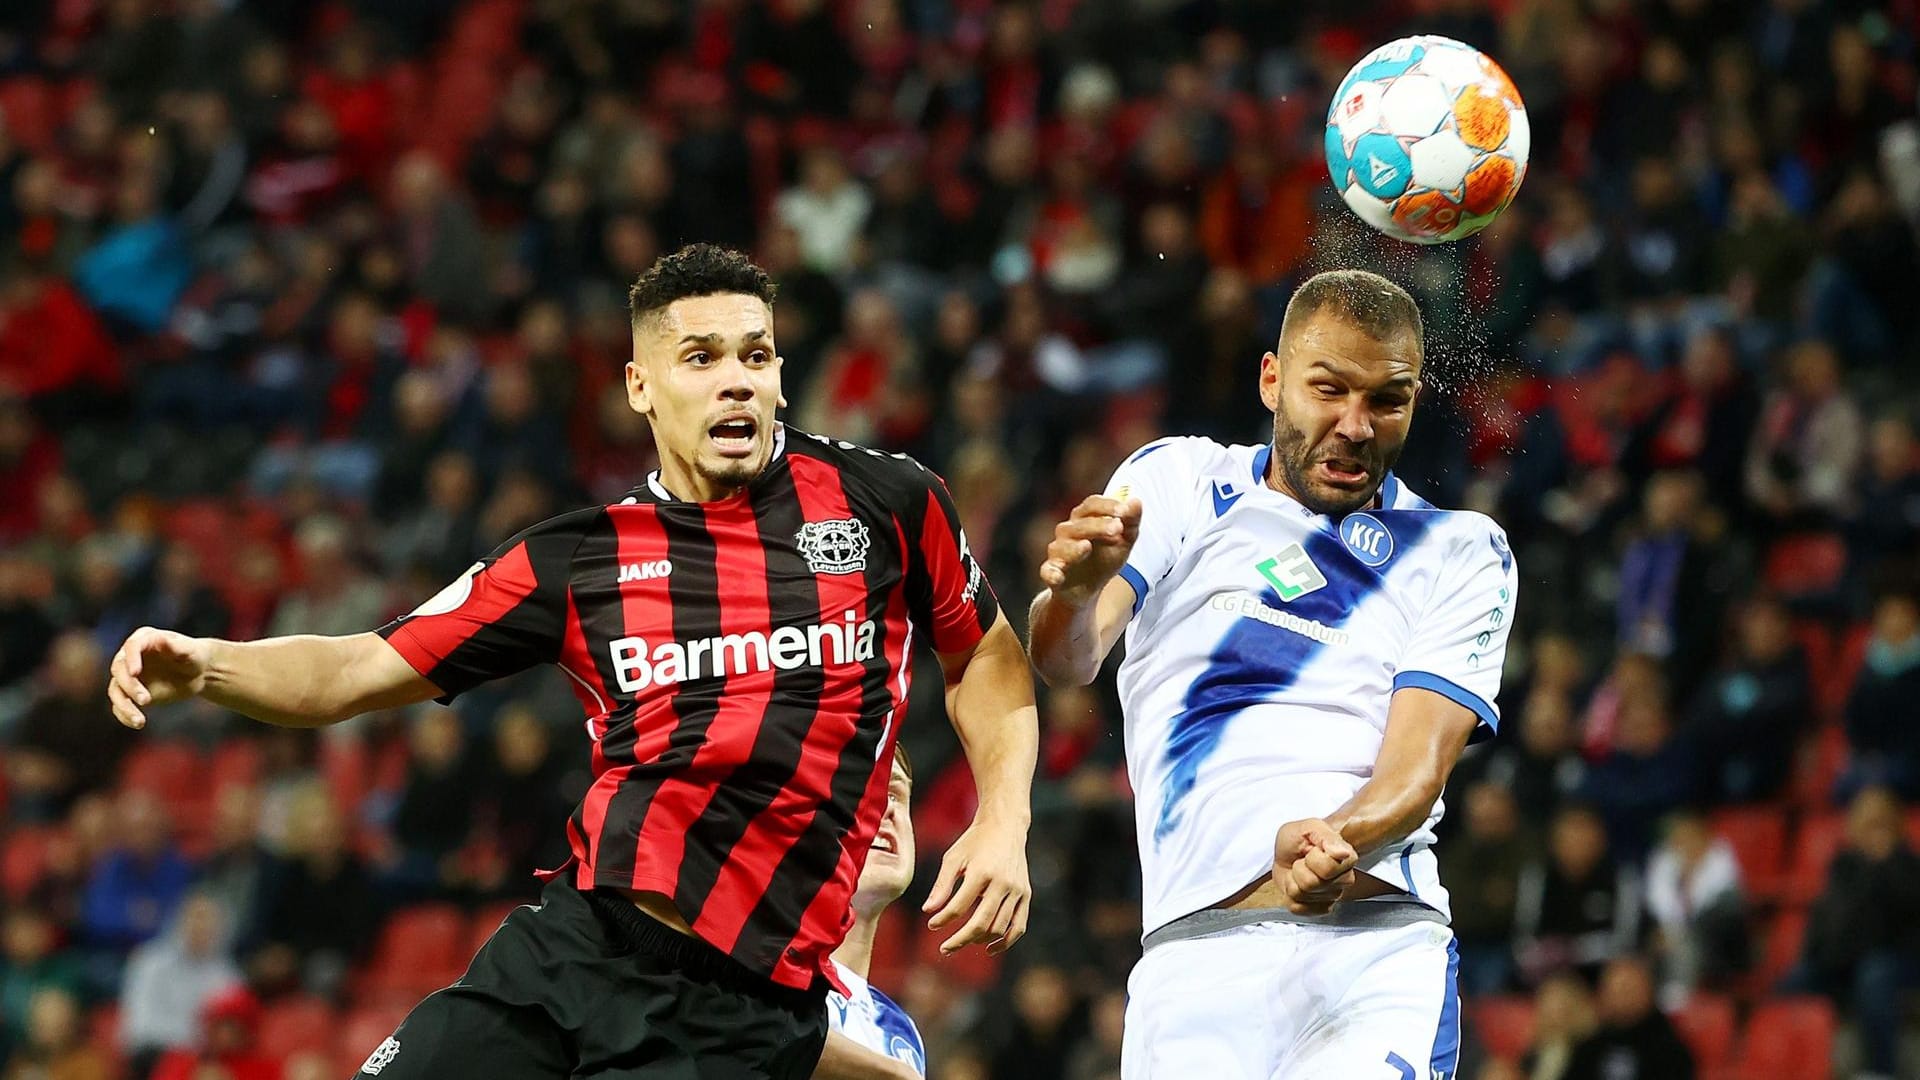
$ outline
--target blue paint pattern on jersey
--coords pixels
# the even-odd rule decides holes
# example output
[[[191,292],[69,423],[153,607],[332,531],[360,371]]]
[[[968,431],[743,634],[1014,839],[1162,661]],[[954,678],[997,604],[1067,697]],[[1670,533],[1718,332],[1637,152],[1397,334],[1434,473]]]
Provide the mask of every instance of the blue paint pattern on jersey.
[[[1165,751],[1170,763],[1166,794],[1154,832],[1157,844],[1178,824],[1180,804],[1193,788],[1200,768],[1218,746],[1229,722],[1245,708],[1271,700],[1291,686],[1324,645],[1316,639],[1243,618],[1225,635],[1210,655],[1208,667],[1190,688]],[[1363,600],[1381,588],[1394,563],[1390,562],[1378,569],[1366,566],[1336,533],[1318,530],[1309,535],[1304,545],[1308,556],[1327,578],[1326,586],[1283,603],[1272,586],[1263,588],[1258,595],[1261,604],[1335,629],[1344,623]],[[1438,518],[1436,514],[1375,511],[1376,519],[1392,535],[1395,549],[1404,552],[1413,549]]]

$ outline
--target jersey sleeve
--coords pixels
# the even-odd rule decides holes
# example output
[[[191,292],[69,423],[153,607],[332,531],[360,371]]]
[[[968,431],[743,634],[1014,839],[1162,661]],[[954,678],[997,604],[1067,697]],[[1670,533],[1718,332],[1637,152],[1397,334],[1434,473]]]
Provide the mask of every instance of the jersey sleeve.
[[[907,551],[907,582],[912,620],[929,634],[931,646],[937,653],[962,653],[977,644],[998,617],[997,598],[972,552],[949,491],[940,477],[919,466],[924,481],[908,494],[905,519]]]
[[[443,705],[476,685],[558,659],[567,616],[570,565],[582,535],[571,519],[563,518],[535,525],[505,542],[420,606],[376,631],[419,673],[443,692]]]
[[[1135,451],[1115,471],[1104,493],[1115,499],[1138,498],[1143,506],[1138,536],[1119,574],[1134,589],[1133,614],[1137,614],[1150,592],[1171,570],[1186,536],[1190,506],[1193,496],[1193,480],[1184,439],[1173,437],[1152,442]]]
[[[1504,532],[1488,521],[1483,530],[1459,547],[1440,571],[1433,596],[1423,612],[1409,648],[1396,673],[1392,689],[1419,688],[1435,692],[1474,712],[1480,722],[1471,741],[1479,741],[1497,732],[1500,717],[1496,703],[1517,594],[1517,570]]]

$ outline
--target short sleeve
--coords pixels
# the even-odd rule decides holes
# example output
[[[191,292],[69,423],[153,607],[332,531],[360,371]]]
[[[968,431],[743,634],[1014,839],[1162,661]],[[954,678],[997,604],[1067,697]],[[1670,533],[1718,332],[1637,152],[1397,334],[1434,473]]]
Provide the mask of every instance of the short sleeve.
[[[1496,703],[1517,594],[1517,574],[1514,558],[1504,533],[1489,521],[1483,529],[1456,550],[1440,573],[1433,595],[1420,617],[1409,648],[1399,665],[1393,684],[1394,691],[1413,687],[1433,691],[1474,712],[1480,721],[1473,742],[1496,734],[1500,718]]]
[[[908,567],[907,578],[912,619],[929,635],[931,647],[939,653],[962,653],[977,644],[998,617],[997,599],[970,547],[948,489],[939,477],[921,467],[919,471],[926,481],[908,496],[907,519]]]
[[[443,692],[443,705],[471,687],[558,659],[567,617],[569,568],[581,534],[564,518],[541,523],[508,540],[412,612],[377,630],[419,673]]]
[[[1104,493],[1115,499],[1138,498],[1143,505],[1139,534],[1120,573],[1134,590],[1133,613],[1137,614],[1150,592],[1170,571],[1185,539],[1193,491],[1185,440],[1175,437],[1150,443],[1131,454],[1114,473]]]

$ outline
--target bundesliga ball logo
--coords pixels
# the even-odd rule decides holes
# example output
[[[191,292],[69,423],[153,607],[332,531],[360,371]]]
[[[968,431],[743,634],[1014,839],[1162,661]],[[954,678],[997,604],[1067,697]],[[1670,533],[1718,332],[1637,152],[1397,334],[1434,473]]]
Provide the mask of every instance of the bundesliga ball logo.
[[[1526,173],[1531,138],[1527,114],[1513,83],[1493,60],[1475,48],[1451,39],[1428,35],[1400,39],[1375,49],[1350,70],[1330,105],[1324,145],[1332,182],[1354,213],[1377,231],[1409,243],[1430,244],[1457,240],[1483,229],[1512,201]]]

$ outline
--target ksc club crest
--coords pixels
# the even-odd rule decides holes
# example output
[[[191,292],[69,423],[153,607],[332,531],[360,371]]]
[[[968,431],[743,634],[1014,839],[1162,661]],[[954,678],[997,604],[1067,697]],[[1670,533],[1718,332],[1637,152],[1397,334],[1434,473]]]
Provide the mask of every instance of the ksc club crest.
[[[864,571],[870,542],[867,527],[859,519],[839,519],[827,521],[804,523],[796,535],[796,544],[811,570],[817,574],[849,574]]]

